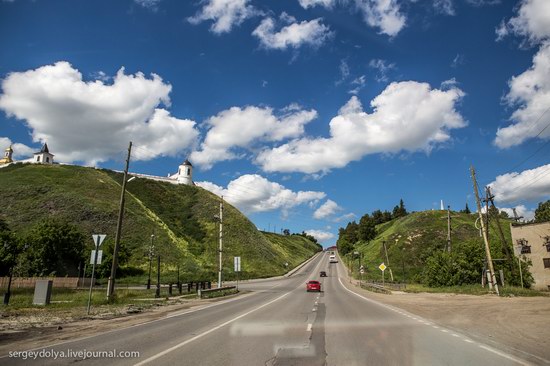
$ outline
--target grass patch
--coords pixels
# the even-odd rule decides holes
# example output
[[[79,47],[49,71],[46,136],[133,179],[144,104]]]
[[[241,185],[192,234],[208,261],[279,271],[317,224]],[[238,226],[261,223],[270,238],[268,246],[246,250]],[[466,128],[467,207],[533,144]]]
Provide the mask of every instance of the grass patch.
[[[457,294],[480,295],[485,295],[493,293],[495,291],[490,291],[487,286],[484,288],[479,285],[468,285],[444,287],[429,287],[419,284],[408,284],[404,291],[412,293],[452,293]],[[530,289],[524,289],[520,287],[508,286],[504,287],[499,287],[499,289],[501,296],[550,296],[550,293],[547,293]]]

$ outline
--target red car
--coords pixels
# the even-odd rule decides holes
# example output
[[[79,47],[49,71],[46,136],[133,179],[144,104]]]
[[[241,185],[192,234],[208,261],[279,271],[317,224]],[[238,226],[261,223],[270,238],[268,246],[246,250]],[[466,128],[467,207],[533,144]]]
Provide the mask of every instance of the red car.
[[[306,283],[306,288],[307,292],[314,291],[322,292],[321,291],[321,285],[319,281],[311,280],[307,282]]]

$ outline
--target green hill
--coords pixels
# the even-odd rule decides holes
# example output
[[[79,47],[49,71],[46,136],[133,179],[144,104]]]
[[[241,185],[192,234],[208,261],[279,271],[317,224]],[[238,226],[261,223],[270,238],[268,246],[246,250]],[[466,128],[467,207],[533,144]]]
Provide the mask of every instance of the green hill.
[[[174,272],[178,264],[183,277],[190,279],[206,278],[215,279],[217,270],[218,230],[219,197],[199,187],[173,184],[138,178],[128,182],[121,242],[129,254],[128,266],[146,269],[148,261],[147,255],[153,233],[156,251],[161,255],[164,271]],[[106,248],[114,242],[122,178],[122,174],[107,170],[64,165],[13,164],[0,170],[1,203],[0,214],[18,236],[23,237],[38,223],[49,217],[62,219],[78,226],[90,239],[90,250],[93,245],[90,235],[94,233],[107,233]],[[257,230],[254,224],[230,204],[224,203],[224,277],[229,280],[233,274],[233,256],[241,256],[242,266],[241,278],[263,277],[282,274],[286,271],[285,263],[289,263],[289,267],[297,265],[320,249],[318,245],[298,235],[285,236],[263,233]]]
[[[447,235],[447,211],[426,211],[412,213],[400,218],[376,226],[377,235],[375,239],[367,243],[361,242],[355,243],[353,251],[346,256],[346,261],[351,261],[354,250],[360,252],[363,258],[363,262],[367,269],[367,278],[381,280],[381,272],[377,267],[383,262],[387,265],[383,242],[385,242],[388,254],[389,263],[396,281],[402,281],[426,283],[426,271],[430,258],[443,253],[446,247]],[[469,277],[480,281],[485,254],[483,240],[475,226],[478,215],[452,212],[452,254],[448,260],[458,262],[467,262],[472,272]],[[490,225],[490,235],[491,251],[496,270],[504,269],[506,278],[519,281],[516,271],[518,262],[502,261],[506,256],[499,238],[496,224],[493,219]],[[501,220],[501,225],[510,251],[512,250],[509,220]],[[354,256],[354,271],[357,276],[358,257]],[[451,276],[457,269],[449,267]],[[390,277],[389,270],[386,270],[386,280]]]

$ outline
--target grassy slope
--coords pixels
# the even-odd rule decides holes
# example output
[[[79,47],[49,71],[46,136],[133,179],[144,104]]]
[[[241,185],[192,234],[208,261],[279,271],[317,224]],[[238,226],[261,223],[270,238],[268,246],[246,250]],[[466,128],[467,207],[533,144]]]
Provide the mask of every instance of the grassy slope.
[[[217,266],[218,227],[214,215],[219,214],[219,198],[202,188],[171,184],[143,179],[136,179],[127,184],[127,191],[122,240],[131,250],[131,264],[144,267],[151,234],[155,233],[155,246],[163,259],[163,263],[180,264],[184,275],[193,275],[205,271],[213,279]],[[109,171],[82,167],[57,165],[49,166],[26,164],[17,164],[0,169],[0,182],[2,197],[0,212],[14,231],[23,235],[36,223],[49,216],[61,217],[77,225],[88,235],[95,233],[107,233],[107,240],[114,241],[122,174]],[[295,236],[287,237],[259,232],[253,224],[235,208],[226,203],[224,207],[224,267],[227,279],[231,278],[233,267],[233,256],[240,255],[242,259],[242,278],[278,275],[285,271],[284,262],[295,265],[309,257],[317,250],[316,246],[305,238]]]
[[[382,242],[385,241],[388,251],[388,255],[394,276],[398,280],[403,279],[403,264],[405,268],[406,276],[410,280],[419,275],[422,271],[423,264],[433,251],[440,251],[445,249],[447,234],[447,216],[446,211],[425,211],[410,214],[401,218],[377,226],[378,236],[369,243],[360,243],[356,249],[363,253],[363,257],[369,271],[369,276],[378,279],[382,276],[377,266],[384,261],[387,265]],[[465,242],[473,242],[483,246],[483,241],[479,234],[479,230],[475,228],[476,215],[452,212],[452,247],[456,248]],[[503,257],[499,240],[496,229],[496,224],[492,223],[490,233],[491,251],[494,259]],[[506,241],[511,242],[510,227],[508,221],[501,220]]]

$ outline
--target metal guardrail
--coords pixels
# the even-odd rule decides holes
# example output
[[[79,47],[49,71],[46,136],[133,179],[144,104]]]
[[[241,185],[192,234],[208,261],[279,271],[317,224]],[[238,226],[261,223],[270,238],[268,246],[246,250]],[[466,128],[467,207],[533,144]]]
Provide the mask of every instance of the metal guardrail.
[[[398,291],[401,291],[406,289],[406,284],[400,283],[385,282],[385,283],[374,281],[368,281],[367,284],[370,285],[379,287],[383,288],[387,288]]]
[[[203,294],[206,294],[220,291],[236,289],[236,286],[224,286],[226,287],[207,289],[199,289],[197,292],[199,298],[203,298]]]

